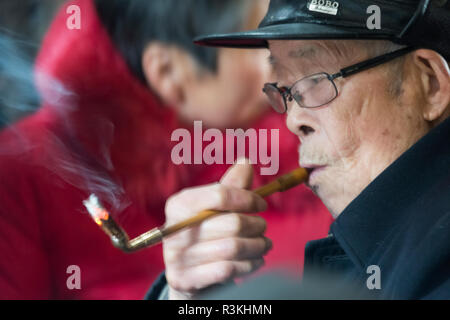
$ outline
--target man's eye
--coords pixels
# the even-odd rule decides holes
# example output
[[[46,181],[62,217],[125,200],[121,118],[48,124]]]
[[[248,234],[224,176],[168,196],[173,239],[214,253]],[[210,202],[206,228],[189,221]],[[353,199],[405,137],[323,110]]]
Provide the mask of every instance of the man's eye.
[[[311,78],[310,80],[312,85],[315,85],[322,81],[324,79],[318,78]]]
[[[298,102],[302,101],[303,100],[303,96],[297,92],[293,94],[293,98]]]

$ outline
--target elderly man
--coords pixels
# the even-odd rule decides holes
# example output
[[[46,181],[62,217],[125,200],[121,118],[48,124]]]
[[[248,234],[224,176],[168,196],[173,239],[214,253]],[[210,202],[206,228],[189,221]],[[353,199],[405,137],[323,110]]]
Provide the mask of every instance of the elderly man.
[[[258,30],[234,34],[208,36],[197,40],[201,44],[234,47],[269,47],[275,82],[266,84],[264,90],[275,110],[287,114],[287,126],[300,140],[300,165],[310,170],[308,185],[321,199],[336,219],[327,238],[308,243],[305,254],[306,278],[310,269],[331,272],[357,287],[361,293],[376,292],[376,297],[389,299],[450,298],[450,118],[450,47],[448,42],[450,10],[449,1],[351,1],[272,0],[269,10]],[[241,213],[257,212],[265,210],[265,201],[247,189],[251,182],[251,167],[238,164],[226,173],[220,183],[184,191],[172,197],[166,205],[166,217],[169,224],[188,218],[201,210],[211,208],[239,213],[224,214],[206,221],[194,229],[184,231],[163,242],[166,272],[150,293],[152,299],[164,294],[163,285],[166,277],[169,299],[192,298],[208,287],[254,271],[263,264],[263,257],[273,244],[264,235],[265,223],[261,218]],[[367,9],[376,4],[381,15],[381,29],[370,29],[366,20],[373,18]]]

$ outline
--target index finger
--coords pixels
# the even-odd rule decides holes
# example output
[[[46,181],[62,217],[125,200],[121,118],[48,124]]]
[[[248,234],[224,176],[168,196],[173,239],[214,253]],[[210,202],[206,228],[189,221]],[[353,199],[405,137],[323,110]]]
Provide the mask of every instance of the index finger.
[[[220,184],[214,184],[214,185],[199,187],[185,190],[174,196],[167,202],[166,209],[166,222],[171,224],[179,222],[192,217],[204,210],[216,210],[225,212],[228,211],[244,213],[254,213],[266,210],[267,205],[265,200],[254,192]]]

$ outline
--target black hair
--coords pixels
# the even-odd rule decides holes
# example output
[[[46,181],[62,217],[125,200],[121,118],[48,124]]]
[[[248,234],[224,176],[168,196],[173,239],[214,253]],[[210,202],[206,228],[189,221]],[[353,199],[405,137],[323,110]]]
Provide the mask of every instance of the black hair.
[[[201,65],[214,72],[217,67],[217,49],[198,46],[191,41],[197,36],[204,34],[223,32],[234,32],[240,30],[247,12],[248,4],[252,1],[232,0],[95,0],[96,8],[100,19],[131,70],[142,82],[146,83],[141,63],[143,52],[150,41],[157,41],[176,45],[190,53]]]

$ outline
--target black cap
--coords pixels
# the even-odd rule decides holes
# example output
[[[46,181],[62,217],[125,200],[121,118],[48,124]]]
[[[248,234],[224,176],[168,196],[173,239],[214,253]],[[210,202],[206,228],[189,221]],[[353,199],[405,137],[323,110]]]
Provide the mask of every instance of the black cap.
[[[242,48],[268,48],[268,40],[331,39],[346,39],[389,40],[396,43],[431,49],[437,51],[450,61],[450,42],[448,41],[450,32],[450,0],[307,0],[271,0],[268,12],[257,30],[242,32],[202,36],[194,40],[197,44],[211,46]],[[369,29],[367,22],[375,11],[367,10],[374,5],[379,6],[381,22],[380,29]]]

